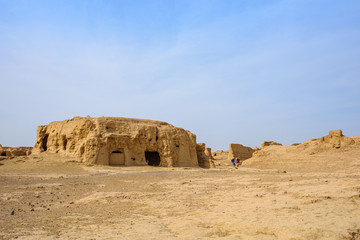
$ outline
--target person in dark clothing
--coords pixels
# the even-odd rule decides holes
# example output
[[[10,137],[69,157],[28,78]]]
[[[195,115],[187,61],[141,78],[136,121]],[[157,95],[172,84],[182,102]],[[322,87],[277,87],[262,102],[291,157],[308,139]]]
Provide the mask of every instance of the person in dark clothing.
[[[238,157],[236,160],[236,166],[239,167],[240,165],[240,159]]]
[[[236,166],[236,161],[234,157],[231,161],[234,166]]]

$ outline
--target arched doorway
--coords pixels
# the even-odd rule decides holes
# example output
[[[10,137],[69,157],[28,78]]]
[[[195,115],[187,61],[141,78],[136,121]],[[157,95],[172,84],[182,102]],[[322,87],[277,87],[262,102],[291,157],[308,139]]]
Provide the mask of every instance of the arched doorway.
[[[124,165],[125,163],[125,155],[123,149],[119,150],[117,150],[112,152],[110,155],[109,161],[109,165]]]

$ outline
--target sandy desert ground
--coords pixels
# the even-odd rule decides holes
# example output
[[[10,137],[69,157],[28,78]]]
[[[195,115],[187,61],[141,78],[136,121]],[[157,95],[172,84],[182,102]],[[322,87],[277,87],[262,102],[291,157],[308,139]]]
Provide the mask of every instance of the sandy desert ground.
[[[215,160],[217,169],[190,168],[85,166],[54,155],[43,155],[35,158],[19,157],[0,161],[0,238],[5,239],[293,239],[360,239],[360,148],[318,153],[295,157],[291,155],[291,147],[278,148],[271,145],[267,150],[278,154],[269,159],[269,154],[264,154],[266,161],[261,161],[257,158],[251,159],[238,169],[232,168],[224,156],[218,156]],[[287,153],[288,158],[284,157],[283,150]]]

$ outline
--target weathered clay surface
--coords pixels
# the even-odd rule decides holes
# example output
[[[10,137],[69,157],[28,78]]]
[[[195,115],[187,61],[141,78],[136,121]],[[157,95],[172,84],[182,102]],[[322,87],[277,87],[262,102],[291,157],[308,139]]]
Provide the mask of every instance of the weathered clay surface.
[[[197,156],[199,165],[199,166],[205,168],[214,168],[215,166],[214,162],[212,161],[211,150],[212,149],[206,148],[205,143],[200,143],[196,145]]]
[[[293,144],[290,146],[268,146],[260,150],[253,153],[253,157],[245,161],[242,165],[249,166],[257,166],[277,168],[282,168],[286,163],[288,169],[296,170],[300,166],[304,166],[312,161],[317,165],[318,169],[333,168],[338,164],[347,165],[351,165],[352,159],[357,154],[345,154],[345,153],[359,150],[360,140],[359,136],[355,137],[347,137],[343,135],[341,130],[329,131],[329,135],[319,138],[308,140],[300,144]],[[289,163],[294,162],[298,163],[291,167]],[[321,165],[318,159],[323,159]],[[350,159],[344,160],[346,155]],[[329,162],[324,162],[326,160]]]
[[[44,126],[39,126],[37,130],[37,138],[33,151],[34,155],[42,152],[57,153],[74,157],[79,161],[88,164],[113,165],[143,165],[168,166],[199,166],[196,149],[196,136],[190,132],[180,128],[175,127],[165,122],[149,120],[111,117],[102,117],[98,118],[84,117],[76,117],[70,120],[54,122]]]
[[[226,156],[227,158],[229,151],[217,150],[216,152],[212,152],[213,159],[214,158],[217,156],[223,156],[221,157]]]
[[[26,156],[31,154],[32,148],[33,147],[2,147],[1,143],[0,145],[0,157],[9,157],[22,156]]]
[[[332,130],[334,131],[330,131],[328,136],[323,137],[319,139],[319,142],[328,146],[335,148],[341,148],[339,147],[350,145],[355,143],[355,142],[352,138],[344,136],[342,133],[342,130]]]
[[[229,150],[228,159],[229,161],[234,158],[238,158],[242,161],[252,157],[252,155],[254,151],[251,147],[244,146],[241,144],[229,144]]]
[[[205,148],[205,151],[204,151],[207,156],[211,159],[213,160],[214,159],[212,155],[211,148]]]
[[[262,148],[266,147],[267,146],[277,145],[282,146],[282,144],[272,141],[263,141],[262,144]]]

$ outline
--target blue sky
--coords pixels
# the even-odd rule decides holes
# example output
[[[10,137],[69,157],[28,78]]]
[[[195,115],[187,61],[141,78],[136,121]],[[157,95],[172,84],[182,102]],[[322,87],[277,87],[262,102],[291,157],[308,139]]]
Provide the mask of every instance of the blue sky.
[[[88,0],[0,0],[0,80],[1,86],[0,143],[4,146],[32,146],[35,142],[37,126],[78,116],[118,116],[162,120],[196,133],[198,142],[204,142],[214,150],[221,149],[226,150],[229,143],[240,143],[251,147],[258,146],[266,139],[289,144],[327,135],[329,130],[341,129],[346,136],[360,135],[360,1],[310,0],[264,0],[238,1],[224,0],[104,1]]]

